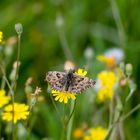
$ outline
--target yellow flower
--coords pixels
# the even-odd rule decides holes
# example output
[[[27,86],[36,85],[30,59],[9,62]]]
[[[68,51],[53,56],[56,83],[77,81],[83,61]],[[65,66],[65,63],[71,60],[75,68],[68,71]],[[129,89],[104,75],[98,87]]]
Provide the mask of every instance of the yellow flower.
[[[101,84],[102,86],[113,87],[117,80],[117,78],[114,72],[108,71],[102,71],[102,72],[98,74],[98,78],[101,82]]]
[[[15,123],[19,120],[23,119],[23,120],[27,119],[27,117],[29,114],[29,106],[24,104],[16,103],[14,103],[14,123]],[[8,105],[4,108],[4,112],[2,114],[2,119],[8,121],[12,121],[13,113],[12,115],[13,107],[11,103],[10,105]]]
[[[102,127],[95,127],[97,128],[92,128],[89,130],[89,134],[88,134],[84,136],[84,140],[104,140],[105,137],[107,133],[107,129]]]
[[[116,61],[114,57],[112,56],[113,57],[108,57],[104,55],[99,55],[97,56],[97,60],[99,60],[101,62],[105,63],[107,66],[108,67],[112,68],[113,67],[116,65]]]
[[[64,102],[65,104],[68,103],[69,98],[70,99],[75,100],[76,98],[76,94],[74,93],[72,93],[61,91],[52,90],[51,92],[53,95],[54,97],[55,95],[55,101]],[[74,73],[74,74],[82,76],[85,76],[87,73],[87,71],[85,71],[82,69],[78,69],[78,71]]]
[[[55,95],[55,100],[61,102],[68,103],[69,98],[70,99],[75,100],[76,98],[76,97],[74,93],[62,92],[63,91],[59,92],[61,91],[52,90],[52,93],[54,97]]]
[[[112,100],[113,94],[113,89],[111,88],[104,87],[106,88],[102,88],[98,91],[97,96],[97,101],[100,102],[104,102],[106,100]]]
[[[113,96],[114,92],[114,85],[115,85],[117,81],[117,77],[114,72],[108,71],[102,71],[102,72],[98,74],[98,79],[100,83],[101,84],[99,89],[97,93],[97,100],[98,102],[102,102],[106,100],[111,100]]]
[[[74,73],[77,75],[82,76],[86,76],[87,75],[87,71],[85,71],[82,69],[78,69],[78,71]]]
[[[0,31],[0,45],[3,41],[3,32]]]
[[[84,136],[84,132],[81,128],[77,128],[76,131],[75,129],[73,135],[75,139],[79,139],[83,137]]]
[[[5,96],[5,90],[0,90],[0,108],[7,104],[10,100],[10,97],[9,96]]]

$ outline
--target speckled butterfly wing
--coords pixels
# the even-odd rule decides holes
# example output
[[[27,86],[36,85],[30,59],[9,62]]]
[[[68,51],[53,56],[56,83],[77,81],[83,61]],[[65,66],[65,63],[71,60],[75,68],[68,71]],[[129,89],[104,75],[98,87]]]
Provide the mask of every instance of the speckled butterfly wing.
[[[67,75],[63,72],[53,71],[49,71],[46,76],[46,80],[47,80],[52,89],[59,91],[63,91],[65,82],[65,75]]]
[[[74,74],[74,79],[72,83],[69,87],[68,92],[75,93],[80,93],[91,87],[95,85],[96,82],[94,80],[87,78],[89,77],[79,76]]]

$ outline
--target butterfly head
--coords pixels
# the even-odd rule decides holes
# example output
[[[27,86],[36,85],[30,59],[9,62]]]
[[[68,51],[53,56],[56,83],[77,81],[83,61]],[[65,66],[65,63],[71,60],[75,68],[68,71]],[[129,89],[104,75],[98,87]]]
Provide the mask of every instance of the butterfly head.
[[[70,69],[68,72],[68,74],[72,74],[76,71],[74,69]]]
[[[75,70],[71,69],[67,72],[66,77],[66,79],[72,81],[74,76],[73,77],[73,72],[74,74]]]

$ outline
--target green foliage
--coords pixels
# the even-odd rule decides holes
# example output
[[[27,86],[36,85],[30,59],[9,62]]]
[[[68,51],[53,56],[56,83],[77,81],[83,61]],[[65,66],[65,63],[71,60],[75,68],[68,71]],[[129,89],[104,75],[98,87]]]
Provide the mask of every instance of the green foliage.
[[[20,57],[21,65],[19,71],[19,77],[17,81],[17,89],[15,93],[15,100],[18,102],[27,102],[26,95],[24,90],[26,81],[29,76],[33,77],[33,87],[36,85],[42,87],[44,100],[43,103],[37,103],[33,109],[29,124],[31,128],[29,136],[29,139],[37,139],[53,138],[57,140],[60,139],[60,135],[62,131],[63,127],[53,106],[47,91],[48,86],[46,82],[44,82],[46,72],[50,70],[55,70],[64,71],[64,63],[68,60],[73,61],[77,68],[88,68],[89,76],[95,79],[98,73],[106,67],[96,60],[96,56],[103,53],[110,48],[121,48],[125,54],[124,62],[133,64],[133,71],[132,76],[137,86],[137,89],[129,101],[128,101],[124,112],[127,112],[140,102],[140,97],[140,44],[139,40],[140,32],[140,1],[136,0],[117,0],[119,1],[111,0],[106,1],[92,0],[75,0],[66,1],[62,0],[44,0],[40,1],[10,0],[12,1],[2,0],[0,2],[0,29],[3,33],[5,42],[12,36],[16,36],[16,33],[14,29],[15,24],[19,22],[23,24],[23,32],[21,38],[21,53]],[[91,90],[77,98],[78,99],[75,111],[75,116],[73,121],[72,134],[75,128],[82,127],[86,123],[86,128],[96,126],[101,124],[107,128],[109,113],[108,105],[97,105],[95,102],[95,91]],[[140,136],[138,130],[140,126],[139,111],[137,111],[124,122],[124,128],[125,138],[128,140],[139,140]],[[8,79],[12,70],[12,66],[17,56],[17,44],[15,44],[13,54],[9,58],[7,62],[7,68],[6,70]],[[93,58],[88,62],[84,54],[87,47],[93,48]],[[118,89],[122,94],[121,99],[124,101],[129,92],[129,86]],[[1,135],[9,139],[10,135],[5,128]],[[8,127],[6,123],[2,123],[4,128]],[[62,111],[62,106],[58,104],[58,108]],[[5,89],[9,89],[7,85]]]

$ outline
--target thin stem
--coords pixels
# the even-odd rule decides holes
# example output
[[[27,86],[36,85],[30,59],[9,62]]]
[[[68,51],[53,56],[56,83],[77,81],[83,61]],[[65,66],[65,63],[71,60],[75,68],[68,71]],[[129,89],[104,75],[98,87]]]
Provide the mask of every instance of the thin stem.
[[[14,132],[14,93],[8,80],[5,75],[4,78],[9,88],[11,93],[12,103],[12,136],[13,140],[15,139]]]
[[[140,104],[137,105],[129,112],[120,119],[119,119],[112,124],[110,126],[108,130],[108,132],[105,138],[105,140],[108,140],[111,132],[113,128],[114,126],[115,128],[115,125],[121,122],[122,122],[135,112],[137,110],[140,108]]]
[[[20,51],[21,38],[21,34],[18,34],[18,48],[17,53],[16,66],[15,78],[14,79],[13,86],[14,92],[16,90],[17,82],[18,75],[19,67]]]
[[[3,77],[2,78],[1,89],[4,89],[5,87],[5,81]]]
[[[27,129],[27,133],[28,131],[27,136],[27,140],[31,139],[30,138],[30,134],[33,127],[33,125],[37,117],[36,118],[36,114],[34,118],[33,116],[33,119],[30,120],[30,119],[33,108],[30,108],[28,119],[26,123],[26,128],[28,125],[29,119],[30,121],[30,123],[28,128]]]
[[[131,115],[137,110],[140,108],[140,104],[139,104],[135,106],[132,110],[122,117],[121,121],[123,121]]]
[[[51,100],[54,107],[59,117],[61,122],[62,122],[62,119],[60,114],[58,108],[57,108],[53,98],[51,94],[50,96]]]
[[[64,52],[64,54],[66,58],[66,59],[70,60],[74,60],[73,59],[71,52],[69,48],[68,43],[65,36],[64,31],[63,32],[62,28],[58,28],[58,32],[61,45]]]
[[[124,130],[123,123],[119,123],[118,128],[119,126],[119,130],[120,140],[125,140]]]
[[[7,78],[4,70],[0,64],[0,66],[1,70],[3,74],[3,77],[5,81],[6,82],[11,94],[10,93],[12,100],[12,136],[13,140],[15,139],[14,134],[14,93],[12,88]]]
[[[67,140],[67,136],[66,138],[67,134],[67,130],[66,117],[66,104],[64,104],[63,111],[63,127],[62,140]]]
[[[113,118],[113,99],[112,99],[109,106],[109,126],[108,124],[109,128],[111,124],[112,124]]]
[[[70,120],[72,117],[74,113],[76,104],[76,100],[75,99],[72,111],[67,121],[67,126],[69,124]]]
[[[73,117],[76,105],[76,99],[73,104],[73,101],[71,104],[71,110],[72,110],[70,115],[67,121],[68,128],[67,132],[68,130],[67,135],[67,140],[70,140],[71,139],[70,135],[71,137],[71,133],[73,122]]]
[[[109,0],[111,5],[113,16],[116,23],[118,29],[118,33],[120,42],[120,44],[123,48],[125,45],[125,35],[123,26],[120,15],[116,2],[116,0]]]
[[[33,105],[31,105],[31,107],[29,109],[29,114],[25,125],[27,128],[30,118],[33,107]]]

